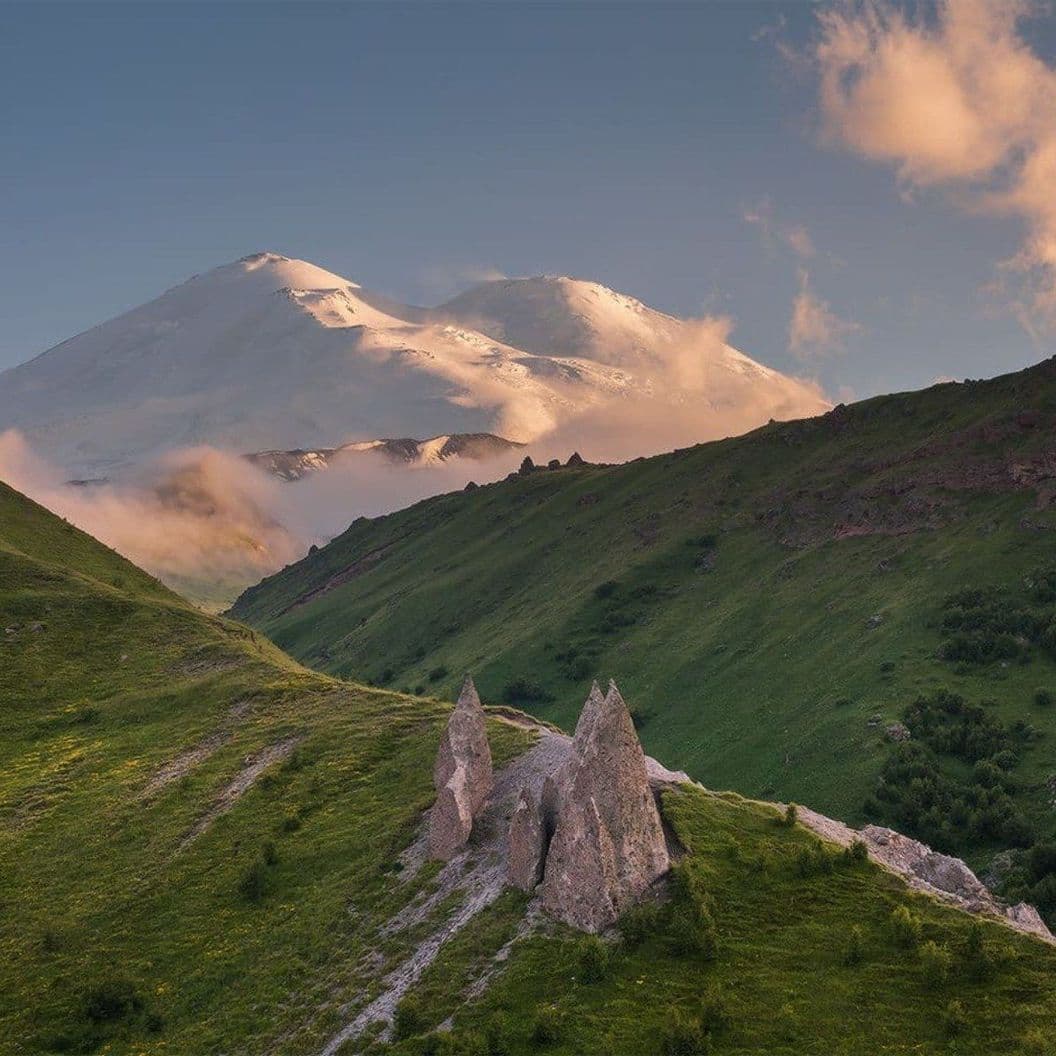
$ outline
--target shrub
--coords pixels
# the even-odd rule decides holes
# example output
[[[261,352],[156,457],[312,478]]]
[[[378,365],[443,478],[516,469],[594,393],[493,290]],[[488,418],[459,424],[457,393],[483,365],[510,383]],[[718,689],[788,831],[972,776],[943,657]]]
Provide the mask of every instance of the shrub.
[[[437,682],[444,678],[448,675],[449,671],[447,667],[443,665],[440,665],[430,670],[428,674],[428,680],[432,683]]]
[[[972,921],[968,929],[963,956],[963,966],[969,977],[977,980],[986,978],[990,973],[992,966],[991,956],[986,944],[984,930],[979,921]]]
[[[273,866],[277,864],[279,860],[277,849],[274,841],[268,840],[263,845],[261,855],[263,863],[267,866]]]
[[[507,703],[513,705],[545,701],[552,699],[551,695],[538,684],[525,677],[518,677],[509,681],[503,689],[502,694],[503,700]]]
[[[495,1013],[487,1023],[484,1034],[487,1056],[510,1056],[513,1050],[513,1038],[514,1032],[513,1023],[509,1015],[502,1011]]]
[[[608,580],[596,586],[594,590],[594,597],[599,600],[603,600],[612,597],[619,588],[618,582],[614,580]]]
[[[619,919],[618,926],[623,943],[630,949],[635,949],[659,930],[661,922],[661,910],[655,902],[644,902],[627,910]]]
[[[1048,707],[1052,705],[1053,701],[1053,693],[1047,689],[1038,688],[1034,694],[1034,703],[1039,706],[1044,707]]]
[[[665,1056],[703,1056],[711,1050],[710,1039],[700,1019],[689,1016],[677,1007],[670,1011],[661,1035],[661,1048]]]
[[[679,904],[673,909],[671,919],[672,943],[675,954],[687,956],[695,956],[711,960],[717,951],[717,932],[713,918],[707,906],[696,904],[687,901]]]
[[[919,942],[921,931],[921,922],[906,906],[898,906],[891,915],[891,925],[896,944],[903,948],[915,948]]]
[[[847,860],[852,863],[859,864],[868,861],[868,848],[864,841],[855,839],[845,850],[844,854]]]
[[[941,946],[929,939],[920,948],[920,956],[923,982],[928,989],[938,989],[945,985],[949,978],[952,962],[952,958],[945,946]]]
[[[551,1005],[545,1005],[536,1009],[529,1035],[530,1042],[537,1047],[547,1046],[558,1042],[562,1036],[564,1024],[562,1015],[556,1007]]]
[[[834,706],[838,708],[843,708],[852,706],[853,700],[847,697],[839,697],[834,700]]]
[[[579,977],[584,983],[591,984],[602,981],[608,972],[611,956],[610,946],[596,935],[590,935],[581,940],[577,954]]]
[[[115,979],[95,985],[86,992],[83,999],[84,1016],[93,1023],[99,1024],[111,1023],[122,1020],[142,1011],[143,1003],[131,982],[123,979]]]
[[[819,841],[814,841],[810,847],[801,848],[797,854],[795,861],[795,869],[799,876],[805,878],[818,875],[826,875],[832,873],[834,868],[834,862],[833,857],[824,845]]]
[[[251,864],[243,873],[238,884],[238,891],[242,898],[251,903],[259,903],[266,893],[267,883],[266,869],[262,861],[258,859]]]
[[[285,833],[291,833],[300,829],[302,825],[301,819],[295,815],[291,815],[284,818],[281,824],[281,831]]]
[[[856,967],[862,963],[864,957],[863,936],[861,928],[855,924],[851,930],[847,947],[844,952],[843,963],[846,967]]]
[[[782,819],[782,824],[786,827],[791,828],[796,825],[798,818],[798,809],[796,803],[789,803],[786,807]]]
[[[948,1002],[943,1012],[942,1019],[944,1031],[947,1037],[955,1037],[963,1032],[967,1024],[967,1016],[963,1004],[955,999]]]
[[[397,1041],[425,1033],[427,1022],[425,1014],[419,999],[413,995],[405,995],[395,1008],[393,1019],[393,1036]]]

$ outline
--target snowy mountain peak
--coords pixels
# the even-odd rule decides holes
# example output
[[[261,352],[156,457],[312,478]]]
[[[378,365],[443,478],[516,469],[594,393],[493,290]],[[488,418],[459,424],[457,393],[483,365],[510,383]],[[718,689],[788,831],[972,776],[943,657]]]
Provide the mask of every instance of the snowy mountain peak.
[[[309,262],[264,250],[196,276],[148,303],[88,331],[0,375],[0,430],[18,427],[35,447],[79,478],[104,475],[176,447],[208,444],[237,452],[315,450],[386,436],[434,436],[492,433],[517,441],[534,441],[582,421],[602,422],[609,407],[625,422],[632,411],[640,425],[621,432],[622,451],[638,454],[746,429],[768,419],[814,414],[828,406],[816,388],[762,367],[726,345],[723,327],[663,314],[597,283],[559,275],[480,284],[437,309],[420,309],[394,302]]]

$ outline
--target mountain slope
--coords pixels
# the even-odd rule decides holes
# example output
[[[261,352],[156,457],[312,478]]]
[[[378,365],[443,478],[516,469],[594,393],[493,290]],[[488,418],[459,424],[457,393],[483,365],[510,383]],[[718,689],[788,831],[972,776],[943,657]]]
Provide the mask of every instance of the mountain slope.
[[[328,546],[245,593],[232,610],[300,659],[323,670],[408,688],[447,688],[458,671],[471,666],[483,691],[567,724],[594,670],[610,670],[638,705],[641,735],[648,750],[708,784],[760,796],[799,799],[842,817],[859,819],[882,774],[894,777],[899,749],[887,733],[919,695],[950,689],[972,705],[992,700],[993,740],[1012,751],[1016,764],[1004,783],[1033,835],[1012,832],[1011,822],[965,839],[949,831],[950,850],[984,861],[995,850],[1053,836],[1051,755],[1029,730],[1056,734],[1056,709],[1034,702],[1056,688],[1056,663],[1041,631],[1054,616],[1052,601],[1030,601],[1028,584],[1054,565],[1051,546],[1056,488],[1056,363],[1049,361],[1017,375],[865,401],[811,421],[771,425],[746,436],[617,467],[570,467],[430,500],[388,517],[359,521]],[[948,600],[965,586],[996,587],[1009,595],[986,619],[1019,620],[1013,631],[970,631],[1006,651],[972,656],[949,621],[982,618],[981,603]],[[940,746],[926,764],[959,781],[972,768]],[[867,816],[888,821],[897,805],[873,801]],[[1037,632],[1033,643],[1016,644],[1028,626]],[[912,817],[913,824],[926,822],[927,803]],[[939,651],[956,647],[962,654],[943,661]]]
[[[5,694],[0,715],[0,903],[12,910],[0,916],[0,1035],[4,1053],[317,1054],[385,984],[383,975],[418,958],[438,934],[437,957],[397,1005],[394,1053],[550,1052],[644,1056],[666,1046],[714,1044],[713,1052],[795,1054],[945,1052],[954,1033],[961,1053],[1044,1052],[1054,1039],[1056,949],[989,921],[973,930],[969,916],[906,889],[870,863],[824,850],[803,828],[780,825],[772,807],[685,786],[664,795],[665,817],[686,850],[670,903],[636,913],[619,942],[603,948],[563,929],[524,932],[525,897],[507,892],[476,916],[473,928],[447,937],[460,892],[438,890],[435,866],[404,879],[406,851],[432,798],[431,770],[446,707],[306,673],[243,627],[198,613],[117,555],[0,485],[0,603]],[[489,739],[500,768],[531,739],[507,722],[490,722]],[[340,1050],[380,1052],[373,1028]],[[453,1032],[442,1039],[424,1035],[453,1014]]]
[[[664,376],[701,396],[694,436],[730,430],[729,421],[709,422],[709,410],[733,407],[750,423],[822,410],[825,402],[815,390],[730,353],[752,376],[721,372],[683,379],[683,358],[698,360],[693,325],[650,313],[662,330],[650,336],[647,324],[638,336],[651,347],[650,372],[635,371],[631,362],[613,365],[603,348],[622,340],[620,327],[646,318],[629,298],[619,311],[608,310],[594,346],[575,341],[565,349],[563,319],[541,319],[538,327],[555,335],[545,353],[517,347],[481,333],[460,318],[457,303],[436,312],[396,304],[322,268],[272,253],[260,253],[195,277],[153,301],[67,341],[0,376],[0,429],[19,427],[39,451],[78,477],[102,476],[171,448],[207,444],[239,452],[335,447],[344,441],[388,436],[494,432],[515,441],[536,438],[604,401],[657,399],[656,371],[666,363]]]

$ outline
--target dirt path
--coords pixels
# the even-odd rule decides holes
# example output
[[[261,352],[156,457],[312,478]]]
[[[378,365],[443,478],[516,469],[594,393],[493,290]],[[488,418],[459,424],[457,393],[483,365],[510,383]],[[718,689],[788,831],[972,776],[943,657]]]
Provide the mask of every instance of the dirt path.
[[[196,839],[208,829],[217,818],[232,808],[240,797],[251,787],[266,769],[289,756],[302,739],[302,735],[293,735],[260,750],[246,758],[240,771],[221,791],[211,806],[198,820],[180,843],[177,853],[183,851]]]
[[[232,737],[236,723],[244,717],[251,703],[250,699],[242,699],[232,706],[217,729],[200,740],[193,746],[161,766],[152,776],[141,794],[141,799],[150,800],[171,783],[181,778],[204,762]]]

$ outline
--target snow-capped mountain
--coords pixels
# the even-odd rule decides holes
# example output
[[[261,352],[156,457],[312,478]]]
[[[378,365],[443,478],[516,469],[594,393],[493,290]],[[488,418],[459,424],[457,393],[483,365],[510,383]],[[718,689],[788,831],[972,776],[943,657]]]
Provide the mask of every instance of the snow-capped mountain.
[[[0,430],[16,426],[35,448],[77,477],[103,476],[171,449],[205,444],[236,452],[320,450],[378,437],[493,433],[513,441],[536,441],[593,409],[651,401],[691,410],[694,433],[686,442],[731,432],[728,419],[715,419],[716,411],[745,408],[743,429],[768,419],[814,414],[827,406],[816,388],[761,366],[730,347],[701,323],[670,317],[596,284],[559,277],[485,283],[435,310],[397,304],[317,266],[271,253],[259,253],[207,272],[0,375]]]
[[[243,456],[250,462],[274,476],[287,481],[297,480],[340,463],[363,456],[380,457],[390,463],[399,465],[434,466],[456,459],[467,459],[471,461],[487,461],[524,446],[489,433],[474,433],[436,436],[425,440],[407,438],[354,441],[335,448],[277,450],[250,453]]]

